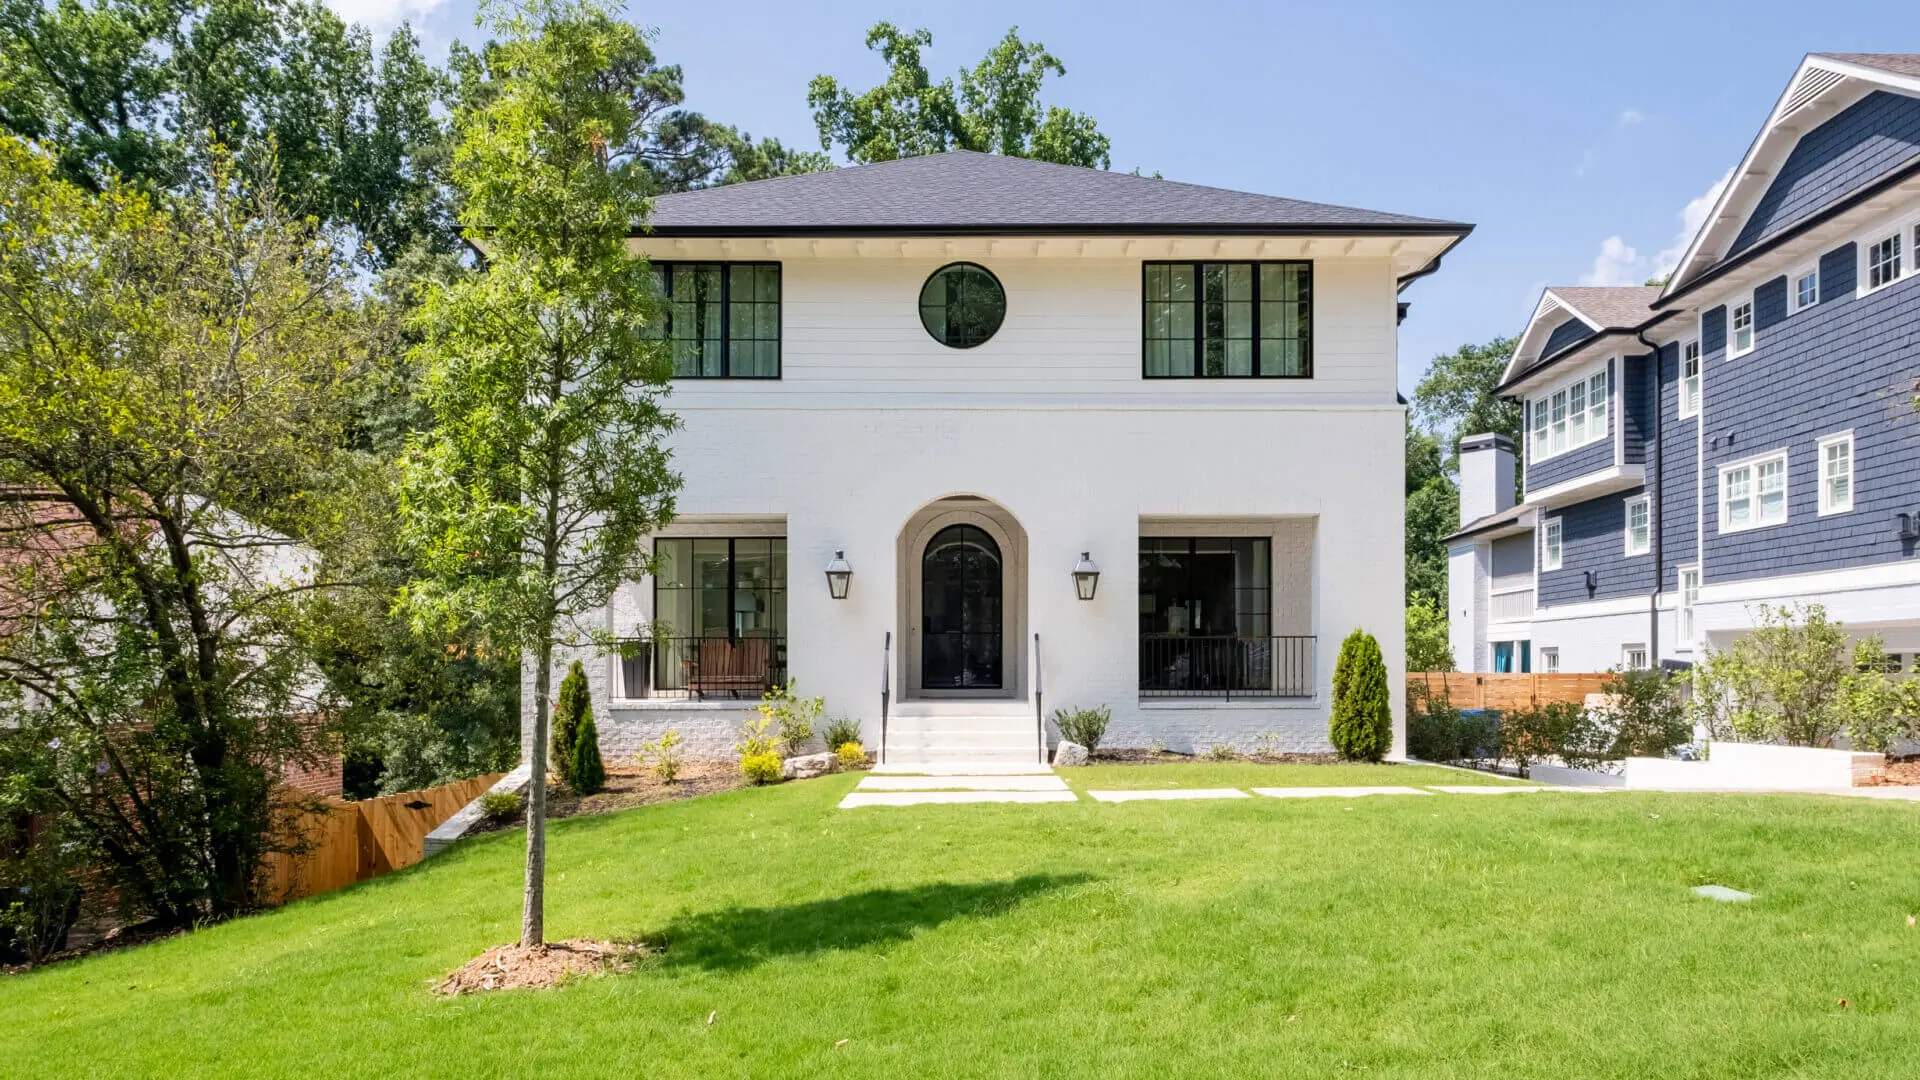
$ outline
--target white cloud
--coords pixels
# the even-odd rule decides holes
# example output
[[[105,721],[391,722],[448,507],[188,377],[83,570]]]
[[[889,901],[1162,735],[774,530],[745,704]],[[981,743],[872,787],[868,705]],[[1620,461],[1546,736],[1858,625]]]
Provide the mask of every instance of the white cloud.
[[[1622,128],[1639,124],[1645,120],[1645,116],[1639,110],[1629,107],[1621,112],[1616,119],[1616,127]]]
[[[1730,168],[1708,190],[1688,203],[1680,213],[1682,224],[1673,244],[1656,256],[1656,275],[1666,275],[1674,270],[1711,212],[1733,175],[1734,169]]]
[[[393,29],[403,22],[417,22],[423,17],[444,5],[448,0],[326,0],[327,6],[348,23],[358,23],[377,33]]]
[[[1599,286],[1636,285],[1670,274],[1676,267],[1732,177],[1731,169],[1703,193],[1687,203],[1679,213],[1680,227],[1669,246],[1650,257],[1641,255],[1636,248],[1617,235],[1606,237],[1589,270],[1581,275],[1579,284]]]
[[[1578,284],[1590,286],[1638,285],[1646,280],[1645,268],[1648,261],[1618,235],[1605,238],[1589,270],[1580,276]]]

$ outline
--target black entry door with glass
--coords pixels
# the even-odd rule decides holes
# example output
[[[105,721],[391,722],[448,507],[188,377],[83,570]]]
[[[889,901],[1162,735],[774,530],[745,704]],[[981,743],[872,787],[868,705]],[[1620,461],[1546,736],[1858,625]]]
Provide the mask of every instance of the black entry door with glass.
[[[932,690],[1002,689],[1003,573],[1001,550],[991,536],[975,525],[958,524],[941,529],[927,544],[922,560],[922,688]]]

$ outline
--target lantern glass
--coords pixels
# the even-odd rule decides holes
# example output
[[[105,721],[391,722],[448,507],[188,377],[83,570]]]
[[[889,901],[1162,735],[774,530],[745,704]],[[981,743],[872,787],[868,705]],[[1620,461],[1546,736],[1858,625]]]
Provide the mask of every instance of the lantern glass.
[[[1084,551],[1072,572],[1078,599],[1089,602],[1095,596],[1099,574],[1099,570],[1090,557],[1090,553]]]
[[[831,599],[844,600],[848,594],[852,570],[844,555],[844,551],[836,550],[834,558],[826,565],[825,572]]]

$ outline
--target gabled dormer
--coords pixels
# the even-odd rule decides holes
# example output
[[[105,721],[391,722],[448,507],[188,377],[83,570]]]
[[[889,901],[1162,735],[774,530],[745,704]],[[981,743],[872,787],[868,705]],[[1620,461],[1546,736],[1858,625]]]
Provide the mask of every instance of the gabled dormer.
[[[1661,291],[1656,287],[1553,287],[1545,290],[1506,370],[1499,392],[1522,401],[1525,499],[1529,504],[1562,505],[1637,486],[1644,477],[1645,429],[1650,382],[1646,348],[1636,335],[1660,317],[1650,306]]]
[[[1920,55],[1814,53],[1806,57],[1696,235],[1661,295],[1671,301],[1751,262],[1766,259],[1786,246],[1816,243],[1810,234],[1842,215],[1862,221],[1892,211],[1920,196]]]

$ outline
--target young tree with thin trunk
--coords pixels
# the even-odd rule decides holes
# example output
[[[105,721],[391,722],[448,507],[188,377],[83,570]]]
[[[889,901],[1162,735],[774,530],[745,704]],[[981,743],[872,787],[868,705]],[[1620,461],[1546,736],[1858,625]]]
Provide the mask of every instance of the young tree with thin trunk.
[[[575,618],[605,603],[615,586],[646,571],[642,539],[670,518],[678,484],[662,439],[677,423],[660,405],[672,366],[655,330],[655,298],[648,264],[628,254],[627,239],[649,212],[645,166],[632,154],[638,120],[629,76],[650,55],[641,32],[595,0],[532,0],[484,9],[497,42],[489,59],[502,84],[484,103],[459,117],[454,179],[466,198],[461,225],[486,255],[479,273],[427,290],[414,316],[432,430],[410,442],[403,465],[402,528],[426,572],[406,589],[402,602],[421,625],[473,619],[502,644],[517,646],[534,667],[534,725],[526,748],[531,766],[522,944],[543,942],[545,827],[552,673],[555,650],[590,638]]]

